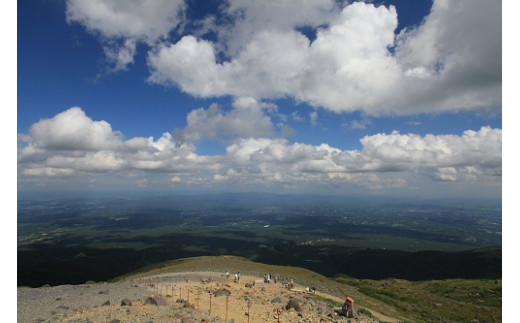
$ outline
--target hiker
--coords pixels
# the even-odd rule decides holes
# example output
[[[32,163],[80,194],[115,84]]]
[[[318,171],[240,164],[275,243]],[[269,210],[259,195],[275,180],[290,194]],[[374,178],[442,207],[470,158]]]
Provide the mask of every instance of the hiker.
[[[343,305],[340,309],[340,307],[334,307],[334,311],[348,318],[352,318],[354,317],[353,312],[353,306],[354,300],[351,298],[347,296]]]
[[[226,278],[229,278],[229,274],[230,276],[229,271],[225,271],[227,272],[224,274],[226,274]]]
[[[234,281],[235,283],[238,282],[239,276],[238,278],[238,273],[235,273],[234,277]]]

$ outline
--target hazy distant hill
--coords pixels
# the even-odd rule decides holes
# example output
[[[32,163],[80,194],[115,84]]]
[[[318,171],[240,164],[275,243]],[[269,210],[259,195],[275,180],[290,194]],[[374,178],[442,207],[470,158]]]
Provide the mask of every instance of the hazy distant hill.
[[[444,200],[440,201],[348,198],[331,196],[262,194],[245,193],[241,194],[218,194],[155,196],[136,198],[125,196],[119,197],[24,199],[18,201],[17,251],[18,285],[34,286],[83,283],[88,280],[106,280],[141,267],[167,260],[200,256],[232,255],[271,264],[289,265],[307,268],[328,276],[342,275],[370,279],[399,278],[413,280],[456,278],[500,278],[502,270],[501,243],[502,222],[500,201],[484,201]]]

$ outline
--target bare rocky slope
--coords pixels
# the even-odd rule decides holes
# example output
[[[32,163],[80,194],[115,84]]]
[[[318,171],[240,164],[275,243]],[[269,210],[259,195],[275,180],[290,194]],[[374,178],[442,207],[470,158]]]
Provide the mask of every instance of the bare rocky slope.
[[[365,296],[347,286],[343,286],[315,273],[297,268],[273,266],[256,263],[233,257],[201,257],[163,264],[160,268],[146,268],[141,272],[122,277],[113,282],[34,288],[18,287],[18,322],[184,322],[362,322],[399,322],[400,320],[392,309]],[[341,305],[346,294],[355,299],[354,317],[347,318],[334,312],[333,307]],[[264,283],[263,274],[271,274],[271,283]],[[307,293],[304,289],[308,286],[317,288],[315,293]],[[289,287],[282,284],[282,280],[291,281],[295,284]],[[234,274],[240,271],[240,279],[235,281]],[[278,277],[275,284],[274,277]],[[226,272],[230,273],[228,278]]]

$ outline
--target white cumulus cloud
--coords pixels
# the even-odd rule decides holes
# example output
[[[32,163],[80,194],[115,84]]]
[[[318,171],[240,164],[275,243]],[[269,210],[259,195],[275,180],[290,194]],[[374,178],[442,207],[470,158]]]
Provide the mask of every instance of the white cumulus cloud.
[[[414,29],[405,29],[397,36],[398,13],[394,7],[377,6],[362,2],[355,2],[340,8],[327,1],[310,1],[303,5],[303,10],[293,10],[296,3],[289,1],[278,4],[249,1],[230,1],[226,12],[237,19],[230,26],[214,26],[222,35],[214,42],[187,35],[176,43],[166,43],[158,46],[147,56],[151,72],[149,81],[160,84],[173,85],[192,95],[206,97],[230,95],[235,96],[251,96],[258,100],[288,97],[337,112],[361,110],[369,115],[425,113],[474,109],[497,108],[501,106],[501,1],[471,0],[450,1],[436,0],[424,22]],[[310,39],[300,30],[304,26],[310,26],[316,33],[315,39]],[[220,52],[230,58],[222,60]]]
[[[366,136],[361,139],[362,150],[342,150],[326,144],[315,145],[300,143],[274,137],[244,137],[230,138],[224,154],[212,156],[196,154],[196,142],[176,140],[172,133],[165,132],[160,138],[140,137],[125,139],[121,133],[113,130],[108,122],[91,120],[79,107],[73,107],[51,118],[38,121],[30,129],[29,134],[19,134],[18,155],[18,177],[20,183],[37,180],[44,182],[52,180],[101,174],[113,174],[140,178],[133,184],[157,183],[160,178],[150,179],[156,174],[160,174],[165,185],[238,185],[254,187],[270,187],[275,184],[287,188],[298,188],[303,182],[312,185],[345,185],[374,189],[427,187],[435,182],[466,183],[478,183],[493,187],[500,187],[502,170],[502,130],[485,126],[476,131],[468,130],[459,135],[433,135],[401,134],[397,131]],[[232,125],[234,111],[224,115],[217,107],[194,112],[201,113],[204,118],[197,122],[193,121],[183,130],[186,136],[211,138],[212,134]],[[246,98],[234,103],[236,109],[256,106],[256,101]],[[231,133],[235,135],[246,130],[232,129]],[[201,130],[205,125],[209,129]]]
[[[32,125],[29,131],[30,137],[35,147],[60,150],[87,150],[110,149],[115,148],[121,144],[121,134],[112,130],[110,124],[105,121],[94,121],[87,116],[81,108],[74,107],[58,114],[50,119],[43,119]]]
[[[66,0],[66,17],[68,24],[77,23],[82,25],[90,32],[101,37],[103,47],[108,59],[115,64],[115,70],[125,69],[127,65],[133,62],[136,42],[143,42],[151,44],[161,38],[167,37],[168,33],[182,23],[185,8],[185,4],[183,0],[103,0]]]
[[[183,129],[176,129],[174,132],[177,139],[182,142],[196,142],[202,139],[226,142],[241,137],[267,137],[275,134],[274,127],[270,117],[266,114],[266,110],[271,109],[270,105],[261,104],[251,98],[238,98],[233,104],[233,108],[228,112],[223,111],[216,103],[212,104],[208,109],[201,108],[193,110],[187,114],[187,126]]]
[[[193,173],[218,168],[218,158],[197,155],[194,151],[196,147],[188,143],[176,143],[170,133],[164,133],[159,139],[138,137],[125,140],[120,132],[113,130],[107,121],[95,121],[86,116],[83,110],[78,107],[73,107],[49,119],[43,119],[32,125],[28,134],[19,136],[18,158],[19,174],[22,179],[35,176],[51,177],[72,176],[81,176],[86,174],[116,172],[142,172]]]

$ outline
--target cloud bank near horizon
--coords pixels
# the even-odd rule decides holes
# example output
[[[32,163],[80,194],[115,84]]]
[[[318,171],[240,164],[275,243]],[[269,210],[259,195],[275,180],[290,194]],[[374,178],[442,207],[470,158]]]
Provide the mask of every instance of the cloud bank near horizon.
[[[160,138],[144,137],[125,138],[121,132],[113,129],[107,121],[96,121],[87,116],[80,107],[73,107],[48,119],[43,119],[33,124],[28,134],[20,134],[18,148],[18,180],[20,184],[31,183],[47,184],[67,178],[95,176],[105,174],[134,179],[135,184],[141,186],[152,180],[147,178],[159,173],[163,179],[162,185],[194,184],[206,186],[247,183],[255,185],[289,187],[304,183],[316,185],[355,185],[370,190],[394,188],[413,188],[417,183],[417,178],[423,179],[426,186],[430,182],[471,183],[478,182],[500,187],[502,166],[502,130],[485,126],[477,131],[468,130],[459,135],[430,135],[402,134],[397,131],[366,136],[361,139],[362,150],[341,150],[325,144],[315,145],[295,142],[291,143],[286,139],[274,137],[244,137],[238,136],[227,143],[224,154],[210,156],[197,154],[195,142],[177,141],[171,133],[165,132]],[[214,127],[210,130],[200,125],[198,134],[189,122],[185,130],[198,139],[214,136],[225,128]],[[222,114],[208,113],[202,122],[210,125],[222,122]]]

